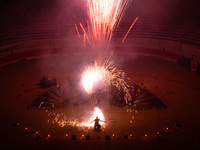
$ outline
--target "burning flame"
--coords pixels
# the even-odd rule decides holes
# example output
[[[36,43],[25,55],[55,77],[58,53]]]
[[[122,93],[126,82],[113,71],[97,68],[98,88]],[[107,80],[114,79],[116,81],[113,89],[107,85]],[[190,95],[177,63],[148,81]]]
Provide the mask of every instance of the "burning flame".
[[[92,120],[96,119],[97,116],[100,120],[104,121],[104,116],[101,110],[97,107],[95,107],[94,113],[92,117]],[[100,125],[103,125],[104,123],[105,122],[100,122]]]
[[[92,124],[91,122],[95,120],[97,116],[101,121],[99,122],[100,125],[104,125],[104,123],[105,122],[100,122],[105,120],[105,119],[103,114],[101,110],[97,107],[95,107],[94,110],[93,114],[89,120],[90,121],[88,121],[84,123],[83,122],[83,126],[94,126],[93,122]]]

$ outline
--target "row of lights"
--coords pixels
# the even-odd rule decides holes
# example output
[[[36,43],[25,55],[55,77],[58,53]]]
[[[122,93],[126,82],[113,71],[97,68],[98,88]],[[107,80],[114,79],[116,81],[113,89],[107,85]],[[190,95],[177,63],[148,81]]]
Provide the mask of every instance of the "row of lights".
[[[133,134],[129,134],[129,136],[124,136],[124,138],[128,139],[132,139],[133,138]],[[89,139],[85,137],[90,137],[88,136],[82,135],[82,137],[81,135],[82,139]],[[145,140],[149,139],[148,138],[148,136],[146,133],[144,136]],[[49,134],[48,133],[47,137],[50,141],[51,138],[51,135]],[[160,136],[160,132],[156,132],[156,135],[157,137]],[[36,136],[40,136],[39,132],[35,131],[37,132],[35,132]],[[67,134],[65,135],[66,139],[69,139],[69,134]],[[113,140],[115,138],[115,134],[112,134],[111,138],[112,137]],[[75,140],[76,138],[76,136],[74,135],[72,135],[72,137],[75,136]],[[111,136],[107,136],[105,137],[109,137]],[[97,138],[100,139],[100,137]]]
[[[160,136],[160,133],[169,134],[169,129],[168,126],[165,130],[165,132],[161,132],[157,131],[155,136],[158,137]],[[24,131],[26,131],[24,132],[28,134],[29,133],[35,133],[35,134],[38,138],[40,135],[38,131],[34,132],[32,132],[28,131],[28,129],[26,126]],[[124,136],[125,139],[131,139],[133,138],[133,134],[129,134],[129,136]],[[90,137],[91,136],[87,136],[83,135],[82,134],[81,139],[86,139],[87,141]],[[148,135],[146,133],[144,136],[145,141],[146,140],[148,139]],[[47,139],[51,140],[49,139],[51,139],[51,135],[49,133],[47,136]],[[71,138],[72,136],[72,140],[75,139],[76,139],[76,135],[72,135]],[[111,137],[113,139],[115,139],[116,135],[115,137],[115,134],[112,134]],[[67,134],[65,135],[66,139],[69,139],[69,134]],[[106,136],[107,138],[105,139],[110,139],[110,136]],[[19,125],[19,123],[17,123],[16,126],[17,128]],[[100,137],[97,138],[100,139]]]

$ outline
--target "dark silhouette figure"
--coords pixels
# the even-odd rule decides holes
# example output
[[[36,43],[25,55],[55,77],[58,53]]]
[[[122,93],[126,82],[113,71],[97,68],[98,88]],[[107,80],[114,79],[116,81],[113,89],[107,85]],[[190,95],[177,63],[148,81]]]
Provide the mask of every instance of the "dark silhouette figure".
[[[101,126],[99,123],[99,121],[103,122],[105,121],[100,120],[97,116],[96,119],[90,123],[96,122],[94,124],[94,128],[95,132],[97,129],[100,130]]]
[[[56,86],[57,82],[55,77],[54,76],[51,80],[51,78],[48,78],[44,76],[43,77],[40,81],[40,86],[41,84],[42,88],[48,88],[52,86]]]

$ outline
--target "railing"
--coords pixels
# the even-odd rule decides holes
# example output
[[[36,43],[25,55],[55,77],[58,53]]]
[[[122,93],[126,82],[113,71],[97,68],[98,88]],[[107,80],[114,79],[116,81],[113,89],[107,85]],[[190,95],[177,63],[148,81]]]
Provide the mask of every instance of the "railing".
[[[37,24],[33,24],[29,26],[27,26],[20,30],[10,33],[4,33],[0,34],[0,58],[1,58],[13,55],[13,49],[17,49],[16,50],[20,48],[20,44],[18,43],[26,43],[30,41],[36,41],[47,40],[67,38],[66,37],[69,31],[74,30],[75,35],[76,33],[74,26],[70,25],[71,26],[66,26],[65,24],[47,23],[39,23]],[[127,38],[128,39],[136,38],[147,39],[151,39],[169,41],[178,42],[178,43],[187,45],[193,47],[200,48],[200,35],[197,34],[197,35],[186,33],[172,26],[167,26],[152,24],[146,24],[142,22],[138,21],[133,28],[129,34]],[[114,33],[114,37],[112,38],[120,38],[122,39],[128,30],[132,22],[128,21],[124,21]]]
[[[199,34],[187,33],[182,30],[180,30],[176,27],[172,26],[166,26],[153,24],[149,24],[138,21],[134,26],[130,33],[129,32],[128,38],[135,38],[133,37],[142,38],[148,38],[157,39],[174,41],[191,46],[195,47],[200,48],[200,32]],[[128,29],[132,22],[128,21],[125,21],[121,24],[120,29],[119,29],[115,32],[114,36],[117,37],[123,37],[126,33],[128,30]]]

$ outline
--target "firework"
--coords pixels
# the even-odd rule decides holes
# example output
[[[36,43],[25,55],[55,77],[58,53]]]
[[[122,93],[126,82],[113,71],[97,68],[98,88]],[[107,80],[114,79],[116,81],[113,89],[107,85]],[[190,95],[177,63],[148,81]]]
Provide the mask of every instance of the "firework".
[[[80,37],[81,39],[80,34],[78,30],[77,25],[75,23],[75,28],[79,37],[79,39]]]
[[[124,6],[122,2],[124,2],[121,0],[87,0],[88,6],[89,17],[91,22],[93,34],[95,39],[99,41],[104,41],[106,37],[108,40],[110,36],[111,37],[112,32],[116,25],[117,21],[118,19],[119,21],[120,14],[122,11],[120,10],[124,8],[121,7]],[[126,0],[124,3],[125,3],[128,1]]]
[[[130,93],[129,86],[126,82],[125,79],[125,74],[122,70],[118,70],[113,64],[113,61],[105,61],[101,66],[96,63],[86,68],[82,75],[82,85],[88,94],[95,93],[96,89],[96,87],[99,87],[99,84],[111,85],[116,86],[118,90],[123,91],[126,104],[129,105],[132,101]],[[58,114],[54,114],[55,117],[50,121],[47,122],[56,123],[60,126],[63,127],[67,125],[79,127],[89,127],[94,125],[90,123],[97,117],[101,120],[105,120],[104,116],[102,112],[98,107],[94,107],[93,111],[91,116],[82,117],[81,121],[75,118],[68,118],[64,113]],[[100,122],[101,125],[105,124],[103,123],[105,122]],[[48,116],[51,116],[52,112],[51,114],[50,112]]]
[[[89,17],[89,21],[87,21],[87,31],[81,23],[79,23],[78,27],[75,23],[75,29],[80,39],[81,36],[79,31],[79,27],[83,32],[84,49],[86,46],[86,42],[97,52],[99,58],[102,50],[108,49],[112,38],[114,29],[118,26],[125,11],[127,7],[131,0],[86,0],[87,2],[88,13]],[[108,60],[102,64],[98,63],[93,64],[93,65],[86,68],[82,75],[81,83],[85,90],[89,94],[96,92],[96,87],[99,87],[99,84],[104,84],[116,86],[118,90],[123,91],[126,104],[130,105],[132,101],[129,89],[129,85],[125,82],[125,73],[122,71],[117,69],[113,66],[113,62]],[[64,114],[59,114],[55,115],[55,117],[52,121],[52,123],[58,123],[59,126],[63,127],[66,125],[81,127],[89,127],[94,125],[90,123],[97,117],[104,121],[104,116],[101,110],[97,107],[95,107],[91,116],[92,117],[87,117],[80,121],[76,120],[78,119],[69,118]],[[134,25],[138,18],[136,18],[129,29],[124,38],[122,42],[123,43],[130,31]],[[100,52],[96,51],[96,48],[100,48]],[[104,122],[100,122],[103,126]]]
[[[97,63],[87,68],[86,69],[83,73],[82,78],[82,86],[84,87],[85,91],[89,93],[90,94],[94,92],[95,90],[96,84],[101,83],[115,86],[119,90],[124,92],[124,98],[127,104],[132,101],[129,89],[129,85],[126,83],[125,78],[125,73],[121,70],[115,69],[117,68],[113,66],[113,61],[105,61],[103,65],[102,66],[98,66]]]
[[[87,2],[88,13],[89,19],[90,22],[87,21],[88,34],[85,29],[81,23],[79,24],[81,28],[84,33],[84,38],[85,36],[90,46],[95,47],[99,47],[99,45],[102,49],[102,46],[107,45],[107,46],[103,48],[109,49],[109,44],[113,35],[113,33],[114,29],[118,26],[128,5],[129,3],[130,5],[131,0],[86,0]],[[76,25],[75,23],[75,27],[78,35],[80,38],[80,34]],[[136,19],[127,33],[127,35],[136,21],[138,19]],[[84,48],[86,44],[84,39],[84,41]]]
[[[88,30],[89,36],[86,32],[82,24],[79,25],[82,29],[84,33],[84,48],[85,46],[85,37],[86,37],[89,44],[90,45],[94,47],[100,47],[101,51],[106,48],[102,47],[107,44],[107,50],[113,34],[114,29],[118,26],[125,11],[128,5],[129,3],[130,5],[131,0],[87,0],[88,12],[89,17],[90,21],[90,26],[88,22],[87,21],[88,26]],[[124,72],[113,67],[113,62],[109,61],[105,61],[105,62],[102,66],[98,66],[100,63],[97,66],[96,62],[95,65],[87,68],[83,75],[82,80],[82,84],[87,93],[93,93],[95,90],[95,86],[98,82],[103,80],[104,81],[118,88],[118,90],[122,90],[125,94],[124,93],[124,98],[126,102],[126,104],[131,104],[130,102],[132,101],[130,93],[128,84],[125,82],[124,77],[125,73]],[[137,20],[138,20],[138,16],[132,24],[129,29],[122,41],[122,43],[124,42],[127,36]],[[97,54],[98,52],[99,58],[102,53],[101,53],[98,48]]]

